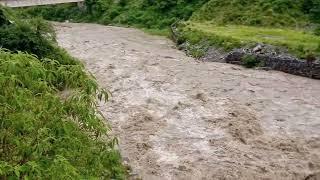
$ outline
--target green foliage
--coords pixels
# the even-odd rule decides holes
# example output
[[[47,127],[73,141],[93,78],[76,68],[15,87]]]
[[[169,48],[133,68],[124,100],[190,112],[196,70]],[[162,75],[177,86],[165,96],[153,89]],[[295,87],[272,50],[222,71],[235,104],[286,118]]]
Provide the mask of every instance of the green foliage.
[[[320,52],[320,42],[319,42],[317,47],[316,52]]]
[[[0,9],[0,27],[4,26],[5,25],[9,24],[9,20],[7,18],[3,9]]]
[[[44,6],[40,6],[30,7],[21,9],[20,8],[18,12],[22,15],[26,17],[32,18],[33,17],[41,17],[47,20],[53,21],[57,21],[61,22],[67,20],[71,20],[77,22],[83,21],[87,21],[87,18],[85,10],[79,9],[77,5],[74,3],[70,3],[68,4],[50,5]]]
[[[262,26],[283,27],[300,27],[302,28],[310,23],[310,20],[315,23],[320,23],[320,0],[314,0],[231,0],[228,1],[222,0],[135,0],[86,0],[87,11],[80,10],[74,5],[59,5],[31,8],[26,11],[35,16],[40,15],[47,19],[60,21],[70,19],[77,21],[92,21],[104,24],[125,24],[138,27],[157,29],[161,29],[167,27],[177,20],[188,20],[192,15],[192,20],[199,21],[212,21],[218,24],[236,24]]]
[[[16,52],[21,51],[27,52],[33,54],[37,56],[41,59],[45,57],[57,60],[58,61],[63,64],[73,64],[78,63],[74,59],[67,55],[67,53],[56,45],[55,44],[55,35],[52,27],[46,22],[38,18],[32,19],[25,19],[23,20],[12,17],[7,16],[4,17],[9,21],[10,20],[14,23],[6,24],[2,25],[0,29],[0,47]]]
[[[123,179],[125,174],[121,162],[119,153],[115,149],[116,140],[108,136],[108,129],[103,122],[103,118],[97,110],[97,104],[96,99],[107,100],[108,96],[107,92],[99,88],[95,80],[85,72],[83,66],[54,43],[55,36],[51,27],[40,19],[29,20],[16,18],[13,13],[0,7],[2,22],[0,30],[0,45],[6,49],[0,49],[0,174],[0,179]],[[67,97],[61,94],[70,92]]]
[[[320,26],[319,26],[314,30],[314,34],[318,36],[320,36]]]
[[[116,178],[122,178],[123,171],[119,159],[119,153],[112,149],[114,144],[111,140],[108,145],[101,137],[107,130],[103,125],[101,117],[97,116],[95,101],[95,94],[99,92],[97,85],[92,79],[86,75],[81,66],[77,65],[63,65],[54,60],[47,59],[40,61],[34,56],[22,53],[14,54],[0,50],[0,117],[1,121],[0,142],[0,177],[7,178],[49,179],[53,177],[59,179],[71,178],[76,179],[93,177]],[[62,101],[56,93],[56,88],[59,83],[64,83],[63,86],[74,88],[74,95]]]
[[[217,33],[209,33],[205,31],[202,30],[202,28],[198,28],[192,24],[191,25],[188,21],[187,23],[183,23],[178,26],[180,32],[180,36],[178,40],[180,43],[186,41],[192,45],[190,45],[191,49],[194,49],[194,46],[198,47],[200,46],[203,51],[201,53],[197,53],[199,57],[200,56],[205,54],[205,50],[209,48],[211,46],[219,47],[223,47],[226,51],[232,50],[234,48],[238,48],[247,44],[237,39],[227,36],[222,36]],[[209,30],[209,27],[206,28]],[[198,49],[200,48],[195,48]]]
[[[166,28],[174,22],[179,19],[187,19],[191,16],[193,12],[201,6],[205,0],[169,0],[165,1],[159,0],[130,0],[123,4],[118,3],[114,0],[100,0],[102,1],[97,1],[97,5],[101,7],[99,10],[102,12],[103,19],[110,23],[119,24],[117,23],[124,24],[146,28],[157,29],[161,29]]]
[[[244,66],[248,68],[252,68],[257,67],[260,63],[260,61],[253,55],[244,55],[246,56],[242,57],[242,61]]]
[[[46,56],[47,54],[51,52],[52,48],[50,43],[51,42],[46,39],[42,37],[42,31],[33,29],[28,23],[22,23],[16,24],[17,23],[14,24],[6,25],[0,29],[0,42],[1,42],[0,46],[4,48],[10,49],[14,51],[25,51],[30,53],[35,54],[42,58]]]
[[[311,19],[315,22],[318,23],[320,23],[320,1],[318,0],[304,0],[303,7],[304,12],[308,14],[310,14]]]
[[[159,0],[124,0],[120,1],[114,0],[86,0],[87,10],[85,13],[80,10],[74,5],[60,5],[31,8],[27,8],[25,12],[34,16],[43,16],[45,19],[63,21],[61,20],[71,19],[75,21],[97,22],[103,24],[123,24],[142,28],[157,29],[165,29],[178,19],[183,19],[187,20],[192,14],[196,10],[207,0],[169,0],[165,1]]]
[[[318,42],[318,37],[310,36],[308,32],[303,32],[303,29],[312,29],[307,27],[312,27],[316,26],[320,19],[320,0],[228,0],[140,0],[86,0],[87,11],[77,11],[83,13],[74,20],[78,21],[96,22],[106,24],[127,25],[149,30],[149,32],[164,32],[170,25],[178,20],[183,20],[200,24],[195,27],[180,28],[181,35],[178,39],[178,44],[187,41],[191,43],[188,47],[191,53],[197,57],[204,54],[209,45],[220,46],[228,50],[257,42],[270,44],[287,48],[292,53],[300,57],[304,57],[309,51],[319,54],[316,45]],[[64,14],[65,18],[70,18],[74,12],[76,7],[60,9],[61,5],[48,8],[43,8],[43,11],[37,11],[34,15],[44,14],[44,18],[49,14],[48,19],[52,20],[56,13],[49,13],[58,11]],[[198,42],[206,42],[204,47]],[[319,34],[317,29],[313,34]],[[207,26],[208,21],[213,25]],[[231,26],[233,25],[246,25],[244,26]],[[258,26],[264,28],[254,28]]]
[[[215,46],[222,47],[227,51],[232,49],[250,45],[252,44],[261,43],[269,44],[286,48],[293,54],[299,57],[304,58],[307,54],[311,52],[315,54],[315,55],[319,55],[320,53],[319,49],[317,48],[320,41],[319,37],[307,32],[301,31],[282,28],[266,28],[247,26],[236,25],[218,26],[214,24],[205,22],[200,23],[194,22],[185,22],[187,23],[182,23],[178,26],[180,33],[180,37],[179,38],[190,43],[194,45],[198,45],[202,41],[207,41],[211,46]]]
[[[288,27],[303,27],[308,23],[308,19],[311,18],[311,10],[306,11],[311,5],[314,9],[313,4],[305,3],[306,0],[294,0],[296,1],[288,0],[234,0],[230,1],[218,0],[211,0],[201,8],[192,18],[193,20],[208,21],[212,21],[218,24],[232,24],[253,25],[257,26]],[[320,0],[311,0],[315,2]]]

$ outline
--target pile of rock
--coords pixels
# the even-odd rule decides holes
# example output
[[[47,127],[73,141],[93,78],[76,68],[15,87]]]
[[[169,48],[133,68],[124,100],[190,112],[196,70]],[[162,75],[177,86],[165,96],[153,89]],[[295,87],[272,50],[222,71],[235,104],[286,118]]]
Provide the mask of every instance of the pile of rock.
[[[228,63],[243,65],[244,61],[243,60],[244,57],[249,55],[254,57],[261,63],[258,63],[269,69],[282,71],[287,73],[318,79],[320,79],[320,63],[315,58],[311,61],[301,60],[291,55],[277,50],[273,47],[269,45],[258,44],[258,45],[251,49],[249,48],[236,49],[227,54],[224,59]]]

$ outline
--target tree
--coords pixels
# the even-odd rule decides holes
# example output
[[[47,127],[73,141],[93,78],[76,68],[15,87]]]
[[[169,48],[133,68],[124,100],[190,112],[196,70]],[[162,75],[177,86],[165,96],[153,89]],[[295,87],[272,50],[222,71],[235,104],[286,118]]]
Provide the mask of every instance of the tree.
[[[302,6],[304,13],[309,14],[312,20],[317,23],[320,23],[320,0],[304,0],[303,7]]]
[[[313,2],[313,6],[310,10],[310,15],[312,19],[313,20],[318,23],[320,23],[320,0],[314,0]]]
[[[4,10],[2,9],[0,9],[0,27],[4,25],[5,25],[9,24],[9,22],[6,16],[5,15]]]

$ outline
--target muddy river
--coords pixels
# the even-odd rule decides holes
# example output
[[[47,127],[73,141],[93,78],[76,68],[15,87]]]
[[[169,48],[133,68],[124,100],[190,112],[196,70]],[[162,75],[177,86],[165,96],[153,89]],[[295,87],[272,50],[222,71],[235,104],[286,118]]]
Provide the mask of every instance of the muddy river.
[[[132,167],[131,178],[154,179],[279,179],[320,179],[320,81],[274,71],[264,71],[249,69],[229,64],[210,62],[198,62],[177,49],[171,41],[163,37],[152,36],[135,29],[88,24],[61,23],[55,25],[60,46],[64,47],[72,55],[80,59],[88,70],[96,77],[101,87],[108,89],[112,94],[111,100],[105,104],[101,104],[100,109],[112,127],[114,133],[119,139],[120,150],[125,162]]]

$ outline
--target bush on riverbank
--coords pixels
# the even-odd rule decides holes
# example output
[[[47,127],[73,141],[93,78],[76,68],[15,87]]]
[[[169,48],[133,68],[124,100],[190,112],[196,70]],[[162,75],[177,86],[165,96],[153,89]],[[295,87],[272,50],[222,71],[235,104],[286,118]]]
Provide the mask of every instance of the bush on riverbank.
[[[166,32],[171,24],[178,20],[184,19],[185,20],[189,19],[193,12],[200,8],[201,6],[207,0],[183,0],[175,1],[177,0],[166,1],[134,0],[125,1],[105,0],[98,1],[88,0],[86,2],[87,9],[85,10],[77,8],[76,4],[62,5],[53,5],[41,7],[24,8],[24,14],[35,16],[40,16],[46,19],[58,21],[71,20],[74,22],[97,22],[101,24],[127,25],[142,28],[151,29],[151,32],[157,32],[157,34],[168,34]]]
[[[75,59],[71,57],[54,43],[54,35],[52,29],[40,19],[32,20],[17,18],[12,12],[0,7],[0,64],[0,174],[0,179],[49,179],[53,178],[60,179],[89,179],[93,178],[118,179],[124,178],[124,170],[121,164],[119,152],[114,147],[116,141],[107,136],[108,129],[103,122],[102,118],[96,108],[96,97],[107,100],[108,94],[103,90],[99,89],[94,79],[85,72],[83,66]]]
[[[27,8],[27,13],[36,16],[41,16],[46,19],[62,21],[67,19],[71,19],[75,21],[93,21],[105,24],[124,24],[128,25],[154,29],[166,28],[174,22],[178,20],[189,20],[190,16],[193,21],[211,21],[219,25],[226,24],[233,24],[276,27],[298,27],[302,28],[311,23],[319,23],[320,15],[320,4],[319,0],[299,0],[295,1],[285,0],[235,0],[231,1],[215,0],[171,0],[163,1],[157,0],[153,1],[149,0],[130,0],[126,1],[106,0],[94,1],[96,0],[86,0],[87,10],[77,8],[76,4],[55,5]]]

